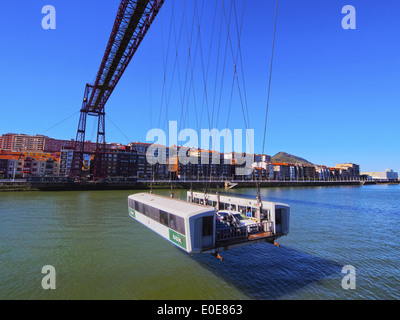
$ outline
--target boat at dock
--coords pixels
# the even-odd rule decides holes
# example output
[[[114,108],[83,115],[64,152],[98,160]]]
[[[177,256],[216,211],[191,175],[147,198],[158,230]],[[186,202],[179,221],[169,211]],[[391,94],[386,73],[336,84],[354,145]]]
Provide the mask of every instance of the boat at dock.
[[[239,247],[251,245],[262,242],[275,244],[275,240],[289,233],[290,207],[285,204],[267,201],[260,201],[244,198],[220,195],[212,195],[196,192],[188,191],[186,201],[149,193],[140,193],[128,196],[129,215],[135,220],[153,231],[179,248],[190,254],[210,253],[219,256],[219,252]]]

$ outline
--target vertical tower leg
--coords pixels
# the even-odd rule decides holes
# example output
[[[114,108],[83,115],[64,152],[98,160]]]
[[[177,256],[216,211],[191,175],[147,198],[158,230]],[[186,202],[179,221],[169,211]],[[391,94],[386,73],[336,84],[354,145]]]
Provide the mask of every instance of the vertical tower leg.
[[[75,143],[72,164],[71,163],[70,177],[76,178],[80,178],[82,175],[83,157],[84,153],[86,124],[88,112],[87,107],[87,103],[88,99],[92,86],[87,84],[85,90],[83,102],[81,110],[77,133]]]
[[[98,113],[98,124],[97,139],[95,159],[94,178],[105,178],[107,174],[106,169],[107,162],[106,153],[105,129],[105,111],[103,107],[103,110]]]

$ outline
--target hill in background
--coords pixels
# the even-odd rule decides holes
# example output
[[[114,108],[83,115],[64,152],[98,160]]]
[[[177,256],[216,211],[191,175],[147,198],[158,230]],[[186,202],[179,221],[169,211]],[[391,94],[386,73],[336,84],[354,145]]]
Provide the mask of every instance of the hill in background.
[[[294,163],[311,164],[311,165],[314,163],[312,163],[307,160],[290,154],[283,152],[279,152],[279,153],[272,157],[271,161],[273,162],[290,163]]]

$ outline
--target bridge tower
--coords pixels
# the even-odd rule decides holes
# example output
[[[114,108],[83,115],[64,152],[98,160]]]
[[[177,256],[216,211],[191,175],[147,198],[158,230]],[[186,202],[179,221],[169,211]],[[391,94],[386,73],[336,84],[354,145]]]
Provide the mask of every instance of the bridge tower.
[[[85,136],[87,116],[93,116],[98,118],[97,138],[96,143],[94,173],[94,178],[106,178],[106,155],[105,124],[105,105],[150,27],[162,6],[165,0],[122,0],[120,4],[110,37],[98,72],[94,84],[87,84],[85,89],[76,138],[70,176],[77,178],[81,177],[85,151]]]

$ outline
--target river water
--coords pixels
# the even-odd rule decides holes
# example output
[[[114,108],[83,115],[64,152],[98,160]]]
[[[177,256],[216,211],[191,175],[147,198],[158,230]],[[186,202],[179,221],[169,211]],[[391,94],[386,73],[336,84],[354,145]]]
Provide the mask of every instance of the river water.
[[[169,299],[201,299],[212,300],[253,299],[400,299],[400,185],[377,185],[354,187],[262,188],[262,200],[285,202],[291,206],[290,234],[278,240],[280,247],[264,243],[222,252],[223,262],[210,255],[190,256],[132,219],[128,216],[127,195],[138,191],[39,192],[18,192],[0,193],[0,299],[144,299],[148,300]],[[56,290],[43,290],[42,285],[42,266],[53,265],[56,272]],[[355,269],[352,289],[343,289],[342,281],[348,274],[342,272],[342,267],[351,265]],[[256,189],[236,189],[229,192],[242,196],[255,197]],[[185,198],[185,191],[175,190],[176,197]],[[155,193],[168,195],[169,190],[160,190]]]

